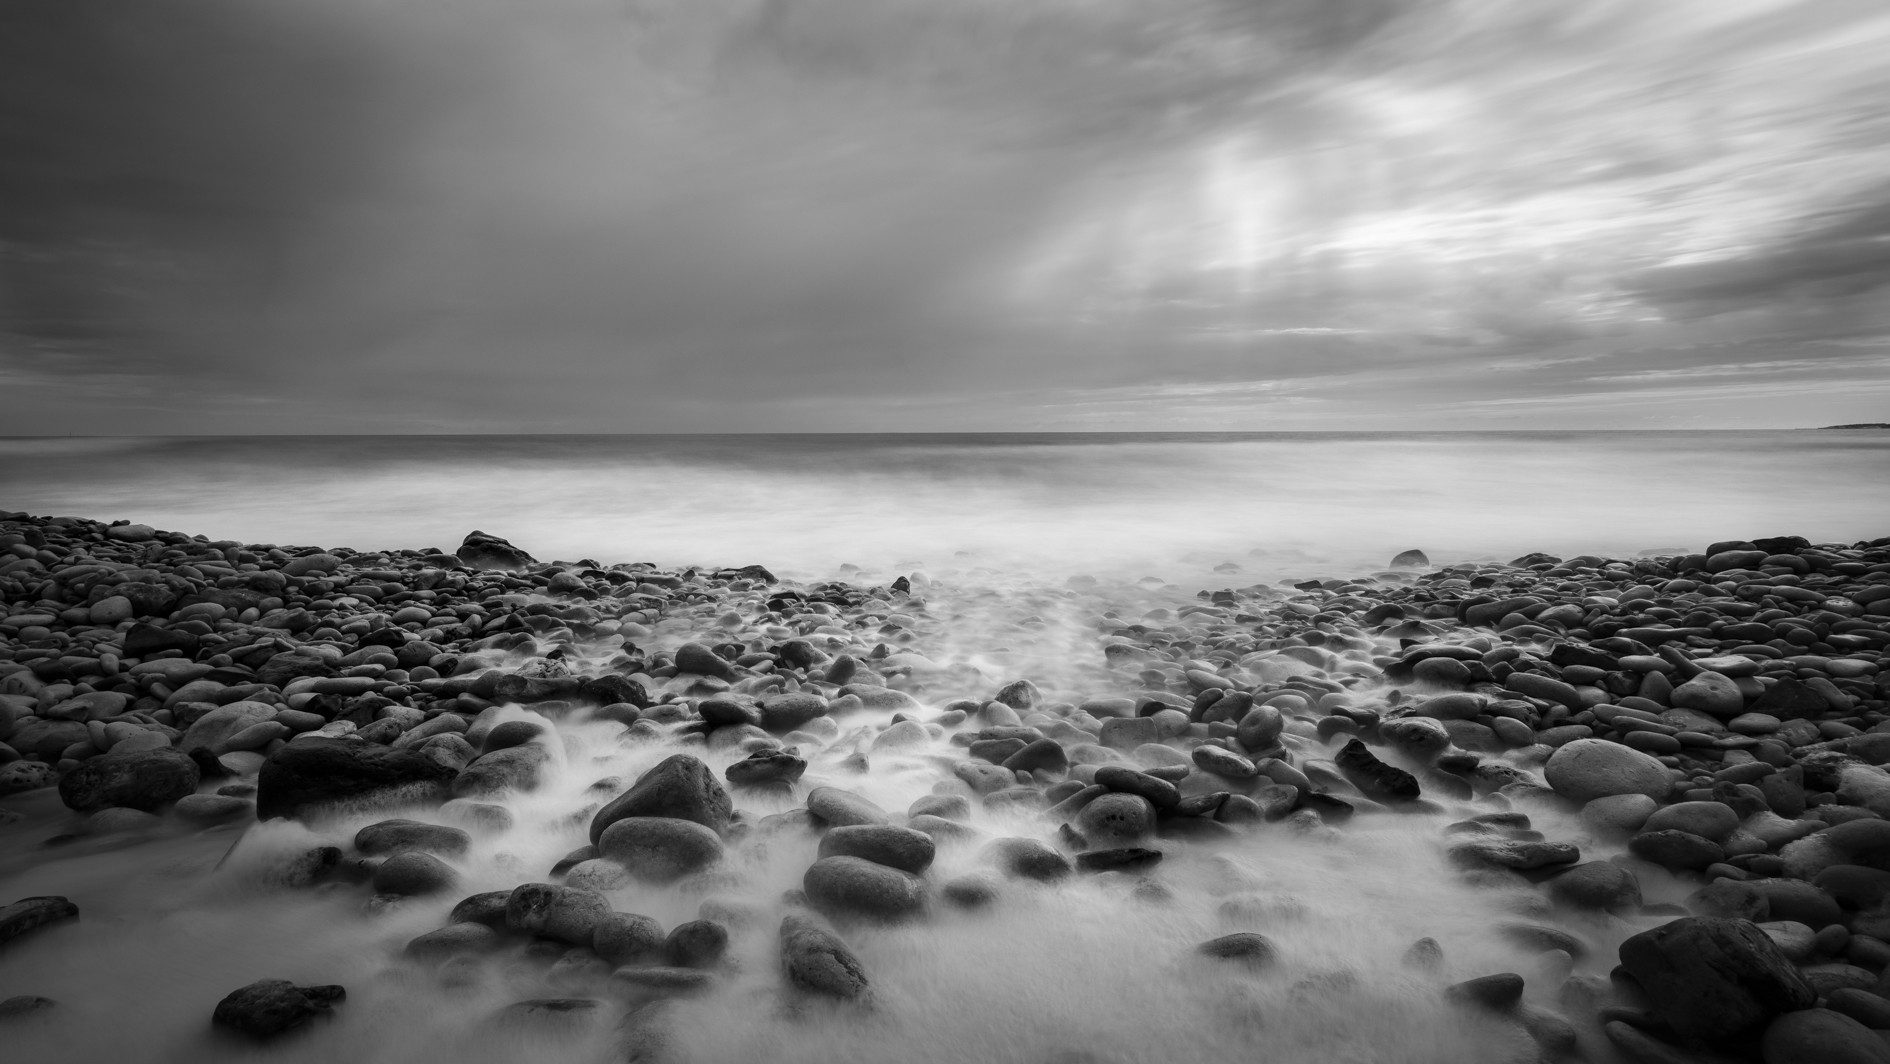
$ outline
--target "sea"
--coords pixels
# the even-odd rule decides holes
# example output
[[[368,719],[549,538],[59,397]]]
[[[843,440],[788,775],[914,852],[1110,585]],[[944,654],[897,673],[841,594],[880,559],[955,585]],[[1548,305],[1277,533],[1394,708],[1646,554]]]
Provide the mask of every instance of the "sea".
[[[1527,1009],[1580,1021],[1596,1003],[1566,988],[1605,985],[1620,940],[1667,917],[1548,914],[1534,888],[1467,884],[1446,856],[1447,825],[1486,806],[1359,816],[1341,829],[1273,824],[1224,844],[1173,845],[1149,884],[1120,875],[1080,876],[1052,886],[1007,883],[992,906],[898,925],[841,928],[875,987],[870,1004],[829,1006],[784,994],[774,936],[782,900],[817,854],[811,833],[767,835],[695,887],[615,889],[611,904],[675,928],[718,898],[732,938],[714,990],[667,1005],[668,1053],[612,1006],[520,1009],[521,1000],[608,998],[578,977],[564,983],[516,950],[437,972],[402,957],[405,942],[440,925],[459,896],[534,880],[583,840],[590,807],[670,754],[687,748],[720,774],[742,751],[627,739],[619,724],[510,707],[501,714],[547,727],[553,761],[538,789],[497,797],[513,821],[452,860],[457,888],[439,897],[376,903],[364,884],[284,887],[284,864],[388,814],[438,820],[439,809],[345,811],[332,820],[92,832],[47,789],[0,799],[0,879],[0,904],[45,893],[71,897],[82,917],[0,946],[0,998],[39,994],[58,1003],[0,1030],[0,1060],[206,1062],[672,1062],[676,1064],[1145,1064],[1527,1064],[1544,1058],[1515,1021],[1449,1005],[1444,984],[1502,971],[1523,975]],[[0,440],[0,510],[141,522],[220,540],[361,549],[452,548],[472,529],[504,537],[543,560],[768,567],[786,580],[908,576],[938,628],[918,651],[966,685],[927,698],[986,697],[1008,679],[1031,677],[1054,699],[1106,695],[1096,611],[1169,618],[1207,588],[1373,572],[1413,547],[1440,565],[1542,552],[1626,557],[1698,551],[1715,541],[1788,534],[1839,544],[1890,535],[1890,431],[1719,432],[18,438]],[[959,751],[944,740],[907,752],[873,745],[891,711],[853,716],[810,759],[803,785],[843,786],[896,813],[943,787]],[[347,987],[334,1018],[263,1048],[212,1030],[208,1017],[223,994],[263,977]],[[1238,930],[1266,934],[1279,958],[1261,970],[1204,959],[1196,944]],[[1599,861],[1622,852],[1618,842],[1594,839],[1567,809],[1530,807],[1535,828]],[[1055,844],[1054,826],[1031,812],[972,807],[979,839],[1021,834]],[[1522,948],[1502,927],[1549,922],[1588,944],[1581,957]],[[944,845],[929,876],[936,882],[984,868],[978,843]],[[1644,868],[1640,887],[1649,904],[1677,906],[1698,884]],[[740,797],[753,819],[795,808],[805,794]],[[1442,947],[1435,971],[1409,965],[1405,955],[1423,937]],[[600,664],[615,647],[578,649],[579,668]],[[687,622],[651,633],[657,642],[695,637]]]
[[[473,529],[503,537],[542,560],[765,566],[783,576],[810,579],[898,568],[1029,580],[1103,569],[1176,579],[1230,564],[1251,576],[1340,575],[1382,566],[1396,553],[1416,547],[1438,563],[1545,553],[1617,556],[1696,551],[1716,541],[1791,534],[1826,543],[1890,536],[1890,429],[1779,431],[1406,432],[356,436],[0,437],[0,509],[138,522],[216,539],[371,550],[454,547]]]

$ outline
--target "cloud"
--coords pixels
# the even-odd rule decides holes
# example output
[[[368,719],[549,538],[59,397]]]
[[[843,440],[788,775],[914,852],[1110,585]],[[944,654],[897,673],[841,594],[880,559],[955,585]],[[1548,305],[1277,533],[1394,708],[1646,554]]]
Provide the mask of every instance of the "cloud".
[[[1627,389],[1743,342],[1748,363],[1831,354],[1772,348],[1869,338],[1890,327],[1869,300],[1883,280],[1890,79],[1879,60],[1890,19],[1873,4],[1736,0],[1530,5],[1374,0],[539,0],[329,0],[177,0],[160,8],[92,0],[14,0],[0,12],[0,373],[13,383],[0,414],[49,432],[80,411],[133,431],[1001,428],[1099,403],[1145,422],[1289,403],[1340,424],[1378,425],[1417,402],[1538,397],[1592,375]]]

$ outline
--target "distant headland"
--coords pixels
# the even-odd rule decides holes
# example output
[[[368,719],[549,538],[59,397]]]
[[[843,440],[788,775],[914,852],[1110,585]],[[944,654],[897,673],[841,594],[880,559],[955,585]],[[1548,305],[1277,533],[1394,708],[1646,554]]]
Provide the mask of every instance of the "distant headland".
[[[1890,423],[1855,423],[1820,427],[1820,430],[1870,429],[1890,429]]]

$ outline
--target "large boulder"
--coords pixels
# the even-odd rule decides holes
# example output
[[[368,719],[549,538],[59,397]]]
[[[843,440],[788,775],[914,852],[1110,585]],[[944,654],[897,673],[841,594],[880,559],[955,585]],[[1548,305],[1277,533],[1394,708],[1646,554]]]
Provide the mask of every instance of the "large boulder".
[[[1577,739],[1558,748],[1545,765],[1545,777],[1550,787],[1559,795],[1574,801],[1585,802],[1598,798],[1626,794],[1642,794],[1657,801],[1665,799],[1671,786],[1670,770],[1653,756],[1620,744],[1600,739]]]
[[[732,801],[709,767],[700,760],[686,753],[671,756],[644,773],[630,788],[607,804],[594,816],[589,829],[590,842],[597,845],[606,828],[617,821],[632,816],[667,817],[695,822],[712,829],[719,835],[726,831],[733,808]]]
[[[520,570],[540,564],[531,555],[500,537],[490,535],[475,529],[468,534],[456,552],[458,558],[468,566],[477,569]]]
[[[62,801],[74,811],[88,812],[111,807],[123,807],[148,811],[194,793],[200,781],[200,769],[190,756],[178,750],[168,747],[102,755],[89,760],[67,774],[59,783],[58,790]]]
[[[1686,1038],[1722,1038],[1755,1032],[1779,1013],[1808,1008],[1817,998],[1814,990],[1775,943],[1754,923],[1741,919],[1685,917],[1628,938],[1619,946],[1620,965],[1645,989],[1652,1009],[1672,1029]]]
[[[457,772],[413,750],[399,750],[360,740],[301,738],[289,743],[266,760],[257,775],[257,819],[301,816],[326,803],[365,798],[441,802]]]

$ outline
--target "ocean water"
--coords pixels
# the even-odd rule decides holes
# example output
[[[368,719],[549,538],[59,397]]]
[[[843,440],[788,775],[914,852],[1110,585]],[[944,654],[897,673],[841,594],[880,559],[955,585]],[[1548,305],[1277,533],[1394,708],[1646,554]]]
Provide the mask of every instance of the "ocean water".
[[[1890,432],[1041,436],[416,437],[0,440],[0,508],[129,520],[241,541],[367,548],[452,547],[472,527],[505,536],[543,559],[766,565],[789,578],[920,571],[926,617],[915,650],[939,668],[926,713],[1025,675],[1062,701],[1126,693],[1099,653],[1097,616],[1185,606],[1198,588],[1372,570],[1411,546],[1441,561],[1516,554],[1696,550],[1717,539],[1786,533],[1839,542],[1890,534]],[[745,844],[702,883],[612,889],[612,905],[675,927],[712,897],[765,914],[731,929],[730,964],[715,991],[671,1006],[675,1064],[874,1064],[891,1060],[961,1064],[1530,1063],[1538,1054],[1517,1026],[1446,1006],[1444,983],[1506,970],[1525,975],[1529,1005],[1581,1018],[1555,991],[1566,969],[1497,933],[1506,922],[1552,922],[1589,943],[1576,973],[1604,980],[1621,939],[1661,919],[1552,915],[1530,889],[1467,886],[1446,860],[1444,824],[1488,807],[1446,800],[1444,812],[1364,814],[1338,831],[1272,825],[1234,841],[1168,846],[1154,900],[1121,875],[1081,876],[1051,888],[1012,884],[987,912],[939,911],[916,924],[843,928],[877,988],[870,1009],[814,1007],[782,995],[774,936],[782,893],[797,886],[818,842],[792,832]],[[82,829],[48,790],[5,799],[26,818],[0,826],[0,902],[41,893],[72,897],[84,916],[9,944],[0,963],[0,996],[44,994],[61,1004],[9,1028],[6,1045],[32,1060],[593,1062],[626,1060],[614,1012],[593,1027],[517,1026],[501,1018],[508,1003],[554,995],[608,997],[593,984],[555,983],[511,953],[492,956],[464,980],[445,980],[399,956],[406,940],[437,927],[459,896],[531,880],[583,841],[598,779],[629,780],[678,749],[703,757],[718,777],[743,751],[624,740],[615,724],[507,709],[550,730],[554,763],[538,790],[498,797],[515,821],[451,862],[460,882],[450,894],[378,909],[361,886],[285,889],[278,869],[289,856],[392,814],[439,820],[437,809],[350,811],[311,825],[272,822],[43,843],[56,831]],[[963,753],[944,739],[904,750],[874,744],[891,713],[850,714],[808,757],[804,786],[845,786],[898,813],[920,796],[953,788],[948,766]],[[223,994],[259,977],[345,985],[350,995],[331,1021],[263,1050],[213,1033],[207,1019]],[[666,646],[765,610],[759,589],[668,616],[643,643]],[[1193,945],[1232,931],[1261,931],[1278,945],[1280,962],[1262,973],[1203,963]],[[1598,860],[1621,852],[1560,809],[1531,807],[1536,828]],[[974,804],[969,824],[984,838],[1022,834],[1055,844],[1053,823]],[[935,882],[984,866],[979,842],[941,846]],[[1680,902],[1694,885],[1654,870],[1641,881],[1648,902]],[[1442,943],[1441,970],[1415,971],[1401,957],[1419,936]],[[795,806],[804,794],[739,797],[753,819]],[[580,669],[602,667],[617,641],[569,647]],[[1329,758],[1334,746],[1292,734],[1295,757]]]
[[[1180,579],[1230,561],[1255,577],[1361,571],[1415,546],[1439,561],[1521,555],[1696,550],[1713,541],[1784,533],[1837,542],[1890,534],[1890,430],[1830,431],[599,436],[389,436],[0,439],[0,508],[131,521],[248,542],[383,549],[431,546],[451,550],[474,527],[506,538],[542,559],[711,565],[764,564],[785,576],[832,576],[842,565],[962,573],[983,570],[1022,579],[1097,570]]]

